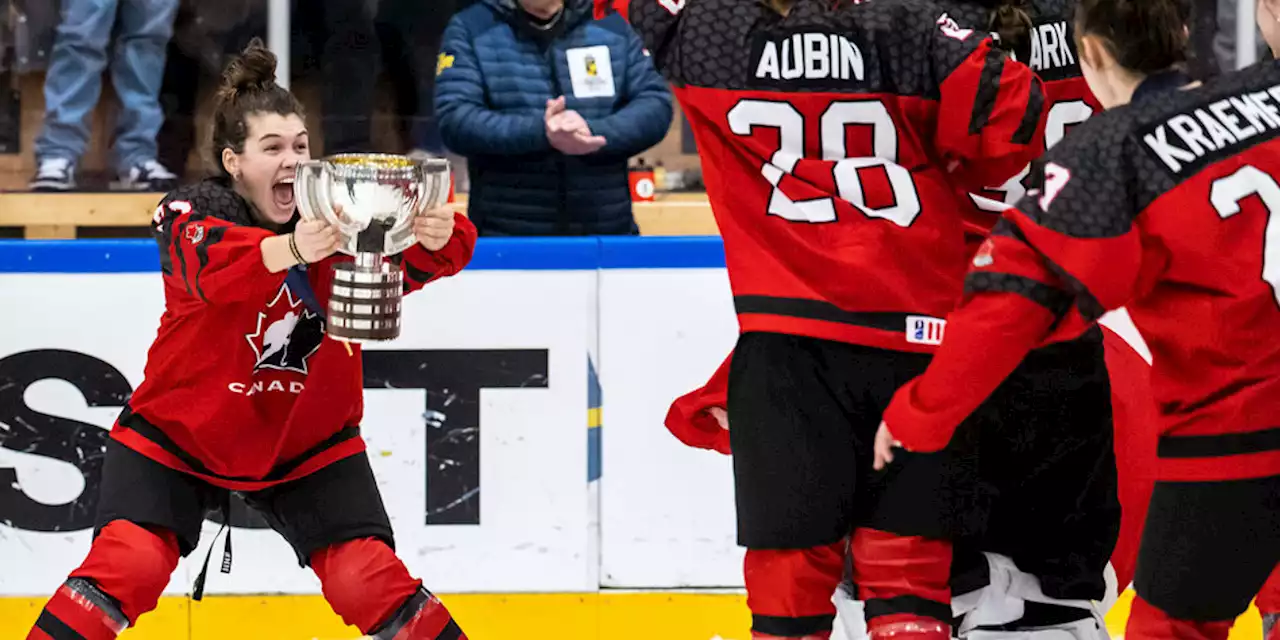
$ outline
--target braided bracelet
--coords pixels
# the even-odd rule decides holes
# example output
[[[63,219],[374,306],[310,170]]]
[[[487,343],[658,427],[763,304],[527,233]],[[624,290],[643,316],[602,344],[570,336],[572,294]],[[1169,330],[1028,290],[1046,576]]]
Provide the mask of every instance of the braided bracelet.
[[[291,233],[288,241],[290,250],[298,264],[306,264],[307,261],[304,259],[297,245],[295,234]]]

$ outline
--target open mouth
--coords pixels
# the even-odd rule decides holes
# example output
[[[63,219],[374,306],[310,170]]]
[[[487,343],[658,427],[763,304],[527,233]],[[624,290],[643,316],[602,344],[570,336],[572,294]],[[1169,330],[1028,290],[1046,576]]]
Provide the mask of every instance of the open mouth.
[[[275,183],[272,187],[273,200],[276,205],[281,208],[292,208],[295,204],[294,181],[292,177]]]

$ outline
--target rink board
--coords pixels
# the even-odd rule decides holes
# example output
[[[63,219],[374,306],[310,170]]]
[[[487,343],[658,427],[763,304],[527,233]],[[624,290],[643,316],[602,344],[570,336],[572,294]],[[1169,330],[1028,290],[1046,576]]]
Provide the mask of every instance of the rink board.
[[[741,588],[741,550],[735,546],[729,458],[681,446],[661,425],[671,400],[702,384],[732,348],[737,331],[719,237],[502,240],[482,239],[469,269],[406,299],[404,337],[366,352],[366,440],[397,536],[399,552],[411,569],[451,603],[472,638],[628,639],[633,638],[745,639],[749,621],[741,595],[702,591]],[[97,457],[105,432],[138,382],[163,304],[156,250],[150,241],[0,242],[0,300],[4,301],[0,339],[0,421],[24,429],[0,450],[0,638],[20,637],[42,601],[82,559],[89,544]],[[180,564],[159,610],[147,617],[131,638],[354,638],[319,598],[316,578],[296,565],[286,544],[257,522],[233,520],[234,562],[232,574],[210,573],[205,603],[185,599],[198,567],[191,558]],[[202,546],[191,557],[202,559],[219,527],[207,521]],[[460,442],[439,437],[451,427],[471,434]]]
[[[562,594],[445,595],[441,596],[471,640],[723,640],[749,640],[750,617],[742,594],[657,593],[605,593]],[[166,597],[139,627],[125,632],[123,640],[351,640],[359,636],[357,629],[344,626],[319,596],[218,596],[196,603],[180,597]],[[37,616],[45,600],[36,598],[0,598],[0,638],[22,638]],[[1249,610],[1234,627],[1229,640],[1255,640],[1261,637],[1261,625],[1257,610]],[[1125,593],[1106,618],[1112,638],[1121,638],[1134,593]]]

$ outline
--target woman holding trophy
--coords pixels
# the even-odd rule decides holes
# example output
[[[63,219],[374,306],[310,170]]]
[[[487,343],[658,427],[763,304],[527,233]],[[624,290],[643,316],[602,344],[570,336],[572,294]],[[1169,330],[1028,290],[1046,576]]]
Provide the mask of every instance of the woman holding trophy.
[[[237,492],[279,532],[320,579],[324,596],[343,620],[378,640],[454,640],[465,637],[446,609],[394,555],[392,531],[358,430],[363,408],[360,343],[398,335],[400,296],[461,270],[470,259],[477,234],[470,222],[447,207],[448,165],[443,161],[416,162],[397,156],[339,156],[312,162],[300,103],[274,81],[276,58],[257,40],[225,71],[214,118],[213,151],[221,176],[168,194],[152,221],[161,256],[166,307],[141,383],[115,424],[106,452],[94,541],[87,557],[47,603],[28,639],[112,639],[156,605],[179,560],[196,548],[205,513],[219,508],[227,519],[230,492]],[[199,600],[206,572],[201,570],[192,596]],[[229,534],[221,569],[230,569]]]

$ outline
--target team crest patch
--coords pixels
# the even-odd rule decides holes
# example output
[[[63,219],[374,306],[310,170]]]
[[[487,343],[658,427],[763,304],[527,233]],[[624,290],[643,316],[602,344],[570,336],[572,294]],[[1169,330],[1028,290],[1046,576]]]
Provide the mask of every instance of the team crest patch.
[[[275,298],[259,312],[254,330],[245,336],[256,357],[254,370],[271,369],[308,374],[308,360],[320,348],[324,335],[324,322],[317,314],[307,309],[302,299],[294,295],[286,282],[281,287]]]

